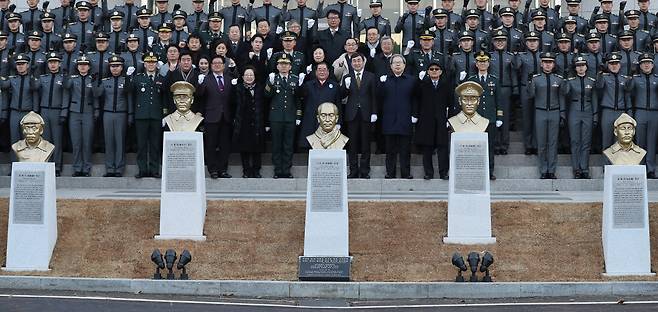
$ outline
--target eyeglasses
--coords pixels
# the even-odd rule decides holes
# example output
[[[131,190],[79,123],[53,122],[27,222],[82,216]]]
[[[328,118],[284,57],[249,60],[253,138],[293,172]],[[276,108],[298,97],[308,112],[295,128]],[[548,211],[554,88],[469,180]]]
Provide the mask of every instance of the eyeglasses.
[[[438,71],[441,69],[437,67],[432,67],[427,70],[429,71]]]

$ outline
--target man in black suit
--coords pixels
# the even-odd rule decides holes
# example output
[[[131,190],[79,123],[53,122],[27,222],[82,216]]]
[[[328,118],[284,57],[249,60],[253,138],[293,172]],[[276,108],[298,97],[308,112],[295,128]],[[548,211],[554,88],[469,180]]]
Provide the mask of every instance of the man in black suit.
[[[376,77],[371,73],[364,70],[366,57],[361,53],[356,53],[351,60],[354,71],[346,76],[343,80],[342,86],[344,94],[348,96],[347,101],[343,110],[343,118],[347,134],[350,139],[347,146],[350,170],[349,178],[359,178],[369,179],[370,165],[370,135],[372,124],[377,121],[376,89],[377,83]],[[359,152],[361,156],[360,162],[358,156]]]
[[[329,27],[326,29],[318,32],[317,37],[317,42],[325,51],[326,55],[325,62],[332,64],[344,51],[345,42],[349,38],[349,34],[339,28],[340,22],[340,15],[338,11],[334,10],[330,10],[327,14],[327,20]]]
[[[202,74],[198,76],[198,86],[196,96],[201,102],[201,112],[204,117],[206,145],[205,150],[208,169],[213,179],[222,178],[232,178],[227,172],[232,131],[231,126],[233,120],[231,103],[233,98],[232,93],[234,89],[231,81],[231,77],[225,74],[225,58],[221,56],[213,56],[211,63],[211,74],[206,76]]]

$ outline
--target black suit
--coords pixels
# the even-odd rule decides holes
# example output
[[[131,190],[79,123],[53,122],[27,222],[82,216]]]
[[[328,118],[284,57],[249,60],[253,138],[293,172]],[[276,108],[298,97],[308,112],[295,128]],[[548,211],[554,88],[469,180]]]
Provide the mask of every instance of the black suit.
[[[330,29],[326,29],[317,33],[317,43],[324,49],[326,54],[325,61],[331,65],[344,51],[344,47],[345,43],[349,37],[344,31],[338,30],[332,35]]]
[[[209,172],[223,173],[227,171],[231,142],[233,115],[234,87],[231,83],[231,78],[228,74],[223,75],[222,86],[220,86],[214,73],[205,77],[204,81],[197,88],[196,95],[200,102],[201,113],[204,115],[206,145],[205,149],[206,157],[206,162]]]
[[[449,134],[446,126],[449,113],[447,109],[452,105],[453,101],[454,88],[451,87],[451,83],[449,75],[443,73],[436,86],[428,76],[419,83],[418,98],[416,102],[417,108],[413,110],[417,112],[418,122],[416,126],[415,139],[415,143],[421,148],[423,155],[423,163],[425,175],[433,177],[434,173],[432,161],[432,157],[435,147],[437,152],[439,172],[441,176],[447,175],[449,167],[449,159],[448,155],[449,147]]]
[[[369,175],[370,169],[370,135],[372,127],[370,120],[372,114],[377,114],[376,95],[376,88],[378,80],[373,73],[362,71],[360,84],[357,84],[356,73],[352,72],[343,79],[343,85],[344,93],[348,95],[347,101],[343,109],[343,118],[347,135],[350,139],[347,144],[347,148],[350,170],[350,175],[354,177],[358,174],[362,177]],[[347,89],[345,79],[350,78],[350,85]],[[358,161],[358,154],[361,153],[361,162]]]

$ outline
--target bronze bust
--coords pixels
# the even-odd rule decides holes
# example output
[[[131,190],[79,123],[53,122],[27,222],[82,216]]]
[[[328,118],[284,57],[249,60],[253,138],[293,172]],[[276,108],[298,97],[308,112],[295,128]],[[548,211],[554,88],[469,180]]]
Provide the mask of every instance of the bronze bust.
[[[639,165],[646,154],[646,151],[633,143],[633,138],[635,134],[636,122],[632,117],[625,113],[623,113],[614,121],[614,133],[618,141],[608,148],[603,152],[607,159],[614,165]]]
[[[194,100],[195,87],[189,83],[184,81],[174,82],[170,88],[170,90],[173,94],[174,103],[176,107],[176,111],[165,117],[165,122],[170,131],[194,132],[198,127],[204,118],[198,113],[196,114],[190,110]]]
[[[12,145],[12,149],[16,155],[19,162],[47,162],[51,156],[55,147],[53,144],[42,138],[45,123],[41,116],[35,112],[31,111],[21,119],[20,124],[24,138],[24,139],[16,142]]]
[[[479,83],[470,81],[467,81],[456,87],[456,92],[459,97],[459,101],[462,109],[460,113],[448,119],[448,121],[451,127],[454,132],[485,132],[490,121],[477,113],[477,110],[483,90]]]
[[[307,140],[313,149],[343,149],[349,139],[344,135],[340,131],[336,126],[339,116],[338,108],[335,104],[327,102],[319,105],[317,111],[317,118],[319,125],[317,130],[312,134],[306,137]]]

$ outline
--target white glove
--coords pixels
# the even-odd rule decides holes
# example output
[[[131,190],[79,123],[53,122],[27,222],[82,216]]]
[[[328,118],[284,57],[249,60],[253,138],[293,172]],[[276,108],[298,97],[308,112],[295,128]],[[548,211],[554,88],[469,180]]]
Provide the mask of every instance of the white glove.
[[[196,69],[198,67],[194,64],[192,64],[192,68]]]
[[[360,17],[362,16],[362,9],[357,9],[357,16]]]
[[[371,123],[375,123],[376,122],[378,118],[376,114],[371,114],[371,118],[370,119]]]
[[[282,33],[284,31],[283,27],[279,26],[277,26],[275,33],[278,35]]]
[[[162,127],[163,129],[166,125],[166,118],[163,118],[162,121]]]
[[[460,72],[459,81],[460,79],[460,81],[465,79],[466,77],[466,73],[467,72],[464,71]]]
[[[265,132],[269,132],[270,131],[270,127],[265,127]]]
[[[380,78],[381,83],[382,82],[386,82],[387,81],[387,77],[386,75],[382,75]]]
[[[299,126],[301,124],[301,120],[297,119],[295,122],[296,126]]]
[[[131,66],[130,65],[127,69],[126,73],[129,77],[131,75],[135,72],[135,67]]]
[[[372,48],[374,49],[370,49],[370,57],[373,58],[374,58],[376,53],[376,49]]]
[[[154,37],[150,36],[147,38],[148,46],[151,47],[152,47],[154,41]]]
[[[231,80],[231,84],[235,86],[236,84],[237,86],[238,81],[238,80],[239,79],[235,78]]]
[[[449,130],[450,126],[450,122],[446,122],[446,128],[448,128]]]
[[[274,73],[270,73],[269,76],[269,80],[270,84],[274,84],[275,75]]]
[[[273,48],[269,48],[266,50],[267,54],[267,59],[270,59],[272,55],[273,52]]]
[[[256,55],[255,52],[251,51],[253,52],[249,52],[249,59],[254,59],[252,58]]]
[[[504,121],[498,120],[496,122],[496,126],[497,128],[502,126],[503,122]]]
[[[229,68],[233,68],[236,67],[236,63],[232,61],[231,61],[228,66]]]
[[[346,77],[345,80],[345,87],[349,89],[351,85],[351,77]]]
[[[315,20],[313,19],[309,19],[307,23],[308,25],[308,29],[312,28],[315,24]]]
[[[204,74],[200,74],[198,77],[198,84],[202,84],[205,78],[205,75]]]
[[[411,122],[414,124],[417,123],[418,119],[417,118],[412,116],[411,118]]]
[[[424,76],[425,78],[426,72],[427,71],[421,71],[418,76],[420,80],[423,80]]]
[[[312,64],[311,64],[307,66],[306,69],[307,74],[310,74],[312,71]]]
[[[413,48],[414,44],[415,46],[415,41],[413,40],[409,40],[407,43],[407,44],[406,48],[409,49]]]
[[[299,73],[299,77],[298,84],[301,86],[303,84],[306,74],[302,73]]]
[[[339,131],[341,129],[341,125],[340,124],[336,124],[336,127]]]
[[[157,67],[159,68],[163,66],[164,64],[164,62],[160,61],[158,61],[158,66]]]

